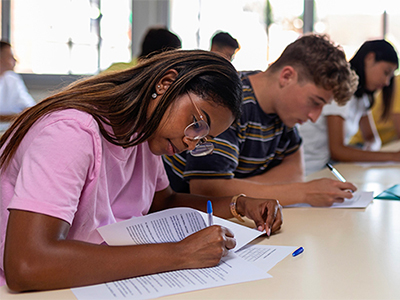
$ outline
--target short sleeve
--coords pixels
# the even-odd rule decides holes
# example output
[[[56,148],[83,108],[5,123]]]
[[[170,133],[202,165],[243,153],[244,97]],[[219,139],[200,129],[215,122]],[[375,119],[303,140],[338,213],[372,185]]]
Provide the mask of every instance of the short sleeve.
[[[24,139],[17,153],[20,158],[21,167],[17,178],[14,195],[8,208],[21,209],[49,215],[62,219],[71,224],[78,206],[80,196],[85,185],[92,177],[96,158],[97,149],[102,149],[99,134],[89,126],[85,126],[75,120],[62,120],[32,129]]]
[[[345,119],[346,119],[346,105],[342,106],[340,106],[334,101],[332,101],[332,103],[325,105],[321,114],[324,116],[340,116]]]

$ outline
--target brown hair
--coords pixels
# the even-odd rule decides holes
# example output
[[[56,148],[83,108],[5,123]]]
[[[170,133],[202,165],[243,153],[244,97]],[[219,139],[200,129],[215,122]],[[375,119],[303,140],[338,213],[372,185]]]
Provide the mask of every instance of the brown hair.
[[[0,50],[1,52],[3,48],[10,48],[11,46],[12,45],[8,42],[3,40],[0,40]]]
[[[335,101],[339,104],[343,105],[349,100],[357,88],[358,82],[358,77],[355,72],[351,70],[350,65],[346,59],[345,54],[341,48],[333,44],[326,35],[308,34],[302,36],[294,42],[287,46],[279,58],[269,67],[267,71],[275,72],[289,65],[296,69],[299,74],[299,81],[311,81],[316,85],[322,87],[327,90],[332,90]]]
[[[0,149],[10,139],[0,155],[0,167],[7,166],[11,160],[23,138],[33,124],[43,116],[52,112],[71,108],[90,113],[98,124],[102,135],[110,142],[123,147],[135,146],[147,140],[156,130],[166,110],[181,95],[188,92],[193,92],[204,100],[213,102],[230,109],[235,118],[239,118],[242,93],[241,82],[235,69],[228,61],[220,56],[208,51],[196,50],[173,50],[156,55],[127,70],[101,74],[72,84],[62,91],[49,97],[22,113],[0,139]],[[148,118],[147,113],[151,97],[159,80],[171,69],[177,70],[178,76],[162,96],[152,115]],[[107,132],[104,127],[104,123],[111,126],[116,130],[114,134]]]

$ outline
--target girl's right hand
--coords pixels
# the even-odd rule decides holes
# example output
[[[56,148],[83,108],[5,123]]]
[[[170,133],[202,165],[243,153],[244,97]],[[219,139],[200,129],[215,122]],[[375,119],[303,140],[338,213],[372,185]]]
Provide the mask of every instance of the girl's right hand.
[[[181,268],[200,268],[216,266],[220,261],[222,257],[227,255],[229,250],[234,248],[236,245],[236,241],[232,232],[227,228],[217,225],[213,225],[197,232],[189,236],[177,243],[182,257],[184,266]]]

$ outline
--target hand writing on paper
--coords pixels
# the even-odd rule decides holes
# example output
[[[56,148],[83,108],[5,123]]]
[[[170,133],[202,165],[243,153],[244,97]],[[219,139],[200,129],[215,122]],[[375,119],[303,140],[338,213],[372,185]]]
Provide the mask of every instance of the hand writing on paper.
[[[280,205],[278,200],[270,199],[260,199],[241,196],[237,201],[237,211],[241,214],[253,220],[255,223],[258,230],[263,231],[265,230],[268,236],[280,229],[283,222],[282,219],[282,206]]]
[[[306,195],[302,202],[307,203],[313,206],[332,206],[334,202],[343,203],[345,198],[349,199],[353,197],[351,191],[355,192],[357,190],[356,186],[349,182],[339,182],[341,181],[325,178],[314,180],[301,185],[300,188],[304,190],[298,194]]]
[[[184,261],[182,268],[198,268],[211,267],[217,265],[220,261],[220,259],[228,254],[228,251],[236,246],[236,241],[234,238],[234,234],[227,228],[217,225],[212,225],[187,237],[178,243],[179,251],[183,252],[181,256]]]

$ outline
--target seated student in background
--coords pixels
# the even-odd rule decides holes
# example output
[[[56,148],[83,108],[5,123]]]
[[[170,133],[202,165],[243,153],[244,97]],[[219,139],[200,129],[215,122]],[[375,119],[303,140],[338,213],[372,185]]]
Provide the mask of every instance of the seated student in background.
[[[400,75],[393,76],[394,84],[394,90],[393,101],[392,105],[384,105],[382,98],[382,90],[377,91],[374,104],[371,110],[372,116],[376,126],[376,128],[383,146],[384,145],[390,142],[400,139]],[[351,145],[360,146],[364,145],[364,140],[360,131],[360,129],[355,136],[353,136],[350,142]],[[385,90],[386,88],[382,89]]]
[[[141,53],[137,58],[133,58],[131,62],[126,63],[120,62],[112,64],[109,68],[104,71],[110,71],[124,70],[135,66],[139,60],[149,57],[150,54],[154,55],[155,54],[164,51],[179,49],[182,47],[181,41],[179,37],[167,29],[163,27],[152,27],[154,28],[149,28],[143,38],[141,46]]]
[[[329,206],[336,202],[343,202],[345,198],[351,198],[352,194],[347,190],[357,190],[353,184],[325,178],[304,183],[303,158],[301,148],[301,139],[294,125],[310,120],[315,122],[325,104],[330,103],[333,98],[340,103],[345,103],[354,92],[357,84],[357,77],[350,67],[342,50],[332,44],[326,36],[312,35],[305,35],[286,47],[280,57],[265,72],[244,73],[242,80],[244,91],[241,116],[237,122],[226,131],[213,139],[214,154],[203,157],[194,157],[187,153],[177,154],[163,157],[171,185],[175,191],[214,196],[223,196],[243,193],[253,197],[268,197],[278,199],[283,206],[299,203],[307,203],[314,206]]]
[[[171,207],[188,206],[205,211],[207,200],[213,200],[214,214],[227,218],[232,217],[230,206],[232,197],[215,198],[175,193],[170,187],[160,156],[189,150],[198,154],[204,154],[202,147],[196,147],[203,139],[216,136],[228,128],[240,113],[241,84],[235,68],[224,58],[208,51],[168,51],[141,62],[139,66],[125,71],[102,74],[73,84],[64,90],[44,100],[21,114],[0,140],[0,285],[7,283],[11,290],[24,291],[66,288],[99,283],[172,270],[215,266],[235,245],[233,234],[226,228],[217,225],[208,227],[176,243],[154,244],[130,246],[106,246],[97,231],[99,227]],[[280,205],[274,200],[241,197],[236,203],[237,212],[254,220],[259,230],[266,230],[267,234],[277,231],[282,223]]]
[[[0,41],[0,132],[5,131],[10,125],[10,124],[23,110],[36,104],[35,100],[31,96],[28,92],[26,87],[21,77],[13,71],[15,66],[16,60],[13,55],[11,44],[5,41]]]
[[[220,54],[228,60],[231,61],[233,60],[234,56],[240,48],[238,41],[232,37],[229,33],[225,32],[218,32],[212,37],[211,42],[210,52],[211,51]]]
[[[391,79],[398,66],[398,56],[392,45],[384,40],[372,40],[364,43],[350,61],[351,67],[359,75],[359,85],[351,100],[344,106],[333,104],[325,106],[320,119],[314,123],[302,124],[299,129],[304,142],[305,160],[307,174],[320,170],[331,160],[345,162],[354,162],[400,161],[400,152],[378,152],[381,145],[371,114],[370,109],[374,102],[374,92],[386,87],[386,91],[383,95],[383,102],[389,109],[392,99],[392,91],[393,87]],[[364,138],[365,149],[356,148],[349,145],[350,138],[360,129]]]

